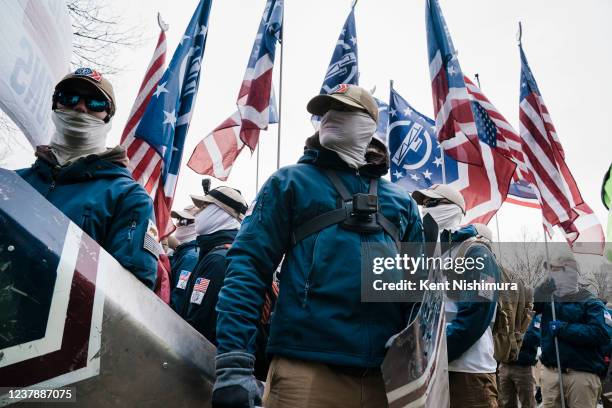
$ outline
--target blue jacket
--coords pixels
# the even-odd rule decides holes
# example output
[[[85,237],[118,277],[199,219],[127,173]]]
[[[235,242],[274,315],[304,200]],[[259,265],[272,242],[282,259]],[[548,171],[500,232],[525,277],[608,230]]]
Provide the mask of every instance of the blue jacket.
[[[541,329],[541,315],[535,315],[532,320],[524,336],[519,354],[517,360],[510,364],[522,366],[534,366],[537,362],[537,350],[540,345]]]
[[[609,336],[604,318],[605,306],[589,292],[583,288],[578,293],[555,299],[556,319],[564,323],[558,334],[559,351],[561,367],[602,375],[605,371],[604,359],[602,348],[611,341]],[[542,351],[541,362],[547,367],[557,367],[557,363],[553,336],[548,326],[552,318],[551,302],[536,302],[535,307],[536,313],[542,313],[541,328],[541,347]]]
[[[446,333],[447,339],[448,361],[450,362],[458,358],[474,344],[479,340],[491,323],[495,310],[498,292],[487,293],[467,292],[458,293],[457,312],[453,319],[447,323]],[[482,270],[473,269],[465,272],[461,278],[469,282],[485,280],[500,282],[501,273],[494,256],[488,248],[481,244],[475,244],[470,247],[464,256],[466,260],[470,258],[482,258],[483,262]],[[442,251],[445,252],[445,246],[455,247],[455,245],[477,235],[475,226],[469,225],[449,234],[448,230],[443,231],[441,238]]]
[[[184,243],[176,247],[171,260],[171,306],[178,314],[182,315],[187,291],[187,283],[194,269],[198,262],[199,254],[199,248],[195,239],[191,241]],[[183,279],[179,283],[179,277],[183,274]]]
[[[280,275],[280,293],[272,319],[267,353],[291,358],[343,365],[366,367],[378,367],[384,358],[386,341],[405,327],[411,303],[366,303],[361,301],[361,255],[372,243],[381,242],[394,247],[394,240],[383,232],[367,235],[346,230],[335,224],[307,237],[292,247],[290,240],[291,229],[321,214],[337,208],[339,195],[322,169],[333,168],[351,193],[368,193],[369,177],[378,178],[388,170],[388,155],[381,153],[367,156],[369,163],[361,168],[358,175],[334,153],[318,146],[306,150],[298,164],[280,169],[266,181],[250,208],[233,245],[228,252],[228,267],[224,284],[219,296],[217,333],[218,353],[240,350],[254,353],[257,323],[260,317],[265,290],[270,286],[275,269],[285,255]],[[423,243],[422,224],[416,204],[406,192],[384,179],[380,179],[378,194],[379,207],[383,214],[397,226],[402,241]]]
[[[144,189],[134,181],[127,167],[128,159],[124,148],[117,147],[101,155],[91,155],[66,166],[60,166],[47,146],[39,146],[36,153],[38,158],[30,168],[18,170],[18,174],[112,255],[120,264],[131,272],[148,287],[153,289],[156,284],[158,248],[150,245],[153,232],[146,237],[150,224],[155,225],[152,201]]]

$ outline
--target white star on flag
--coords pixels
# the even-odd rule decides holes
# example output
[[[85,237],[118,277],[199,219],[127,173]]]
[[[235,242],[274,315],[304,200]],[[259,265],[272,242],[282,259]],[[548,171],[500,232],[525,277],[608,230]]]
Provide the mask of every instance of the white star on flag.
[[[207,26],[203,25],[200,26],[200,31],[198,35],[202,35],[205,36],[207,32]]]
[[[414,181],[418,181],[420,178],[415,174],[411,174],[410,176]]]
[[[394,175],[396,179],[400,179],[404,176],[403,175],[400,171],[396,170],[393,174]]]
[[[392,116],[396,116],[397,111],[393,108],[392,107],[389,111],[389,114]]]
[[[408,116],[409,115],[412,113],[412,109],[409,107],[405,107],[407,108],[403,111],[404,115]]]
[[[170,124],[174,129],[177,119],[175,114],[175,110],[174,110],[171,112],[163,111],[165,117],[163,123],[164,124]]]
[[[436,157],[433,162],[437,167],[440,167],[442,164],[442,157],[440,156],[441,157]]]
[[[450,65],[448,69],[448,71],[449,75],[453,75],[457,73],[457,71],[456,71],[454,66],[452,65]]]
[[[167,83],[167,81],[158,85],[157,86],[156,90],[153,95],[154,95],[157,97],[159,97],[162,93],[166,93],[170,92],[165,88],[165,86]]]
[[[353,44],[354,46],[357,42],[357,40],[354,36],[350,38],[350,40]]]
[[[425,178],[431,180],[432,173],[427,169],[426,170],[426,171],[422,173]]]

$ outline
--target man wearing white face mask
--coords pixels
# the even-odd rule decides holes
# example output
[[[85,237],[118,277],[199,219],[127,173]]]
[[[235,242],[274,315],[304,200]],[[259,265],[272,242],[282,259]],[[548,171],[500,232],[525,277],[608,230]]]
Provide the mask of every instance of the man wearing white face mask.
[[[570,252],[553,256],[550,265],[544,264],[545,268],[550,271],[550,277],[535,289],[534,296],[536,313],[542,313],[541,326],[541,347],[542,353],[540,359],[544,367],[541,379],[541,386],[544,408],[561,407],[557,357],[555,347],[555,336],[558,342],[559,362],[561,367],[565,404],[566,408],[583,407],[596,407],[602,387],[600,377],[605,374],[604,349],[610,342],[605,320],[606,309],[603,303],[587,290],[578,286],[579,264]],[[554,304],[556,321],[552,319],[551,296],[554,296]]]
[[[48,146],[36,146],[37,161],[30,167],[16,172],[96,241],[149,288],[154,288],[157,274],[157,260],[162,247],[158,244],[152,202],[145,190],[134,181],[127,167],[128,159],[125,149],[119,146],[112,149],[106,149],[106,139],[116,107],[112,85],[98,72],[89,68],[79,68],[73,73],[66,75],[56,86],[53,96],[52,117],[56,129]]]
[[[389,170],[389,154],[383,143],[373,138],[378,117],[378,106],[368,91],[356,85],[340,84],[329,93],[314,96],[307,105],[308,112],[322,117],[320,131],[307,139],[303,155],[296,164],[279,169],[264,184],[250,207],[227,257],[227,272],[218,303],[216,378],[212,401],[213,408],[264,406],[268,408],[290,407],[295,408],[382,408],[388,405],[380,365],[386,356],[386,340],[406,327],[414,302],[361,302],[362,262],[377,247],[385,246],[388,254],[397,255],[399,242],[423,243],[423,232],[417,205],[402,189],[382,178]],[[253,366],[257,364],[255,335],[266,293],[277,267],[284,257],[280,274],[280,294],[272,318],[267,354],[273,356],[263,397],[253,375]]]
[[[494,357],[494,346],[492,329],[498,294],[494,291],[479,290],[473,291],[452,291],[447,291],[445,303],[450,402],[450,408],[494,408],[498,406],[496,376],[497,363]],[[461,219],[465,212],[465,202],[463,196],[455,189],[447,185],[434,185],[427,189],[414,191],[412,195],[416,202],[422,206],[421,210],[423,215],[430,214],[437,223],[440,231],[440,251],[442,259],[449,257],[455,259],[462,258],[465,266],[469,259],[480,266],[463,271],[449,270],[446,275],[452,286],[454,280],[495,282],[501,282],[501,272],[490,249],[490,230],[483,226],[480,232],[474,225],[460,226]]]

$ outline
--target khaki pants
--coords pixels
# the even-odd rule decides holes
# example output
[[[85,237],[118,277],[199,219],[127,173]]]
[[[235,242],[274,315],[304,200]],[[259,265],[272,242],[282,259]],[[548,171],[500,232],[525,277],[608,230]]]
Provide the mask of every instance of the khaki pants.
[[[563,386],[566,408],[595,408],[601,391],[601,382],[599,377],[595,374],[572,370],[562,375]],[[558,370],[544,367],[541,379],[541,384],[543,400],[543,408],[552,408],[561,407],[559,385]]]
[[[497,400],[498,396],[497,390],[496,377],[496,373],[475,373],[449,372],[450,408],[498,408]]]
[[[499,365],[498,375],[499,385],[499,402],[500,408],[518,408],[517,400],[520,401],[521,408],[536,408],[535,393],[535,380],[532,367],[530,366],[507,365],[503,363]]]
[[[381,373],[358,377],[344,374],[334,371],[326,364],[314,362],[292,359],[277,356],[272,359],[267,378],[263,399],[264,407],[269,408],[383,408],[388,406],[383,380]]]

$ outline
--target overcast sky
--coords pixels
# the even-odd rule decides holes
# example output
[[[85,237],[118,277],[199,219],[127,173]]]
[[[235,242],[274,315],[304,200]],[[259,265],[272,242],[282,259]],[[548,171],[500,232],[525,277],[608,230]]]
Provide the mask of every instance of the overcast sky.
[[[608,216],[599,198],[603,175],[612,160],[612,118],[609,99],[612,91],[608,76],[612,69],[612,26],[608,21],[612,13],[612,2],[605,0],[572,1],[534,0],[495,1],[487,0],[440,0],[465,75],[472,76],[479,72],[483,91],[514,127],[518,129],[518,108],[520,64],[516,36],[518,20],[523,22],[523,46],[566,153],[566,158],[584,197],[603,223]],[[369,89],[376,85],[375,96],[387,101],[389,79],[394,79],[396,90],[418,110],[432,117],[433,113],[426,44],[424,0],[360,0],[356,7],[357,36],[359,51],[360,85]],[[185,165],[194,147],[201,139],[235,110],[235,101],[266,0],[215,0],[212,5],[207,42],[195,111],[186,143],[182,169],[175,198],[175,208],[189,204],[188,193],[201,194],[200,177]],[[283,76],[281,165],[294,164],[301,154],[304,139],[314,133],[304,106],[319,90],[337,38],[349,10],[352,0],[285,0],[285,35]],[[108,142],[109,146],[117,143],[155,45],[158,32],[156,17],[158,10],[170,27],[167,36],[169,61],[197,4],[196,0],[155,0],[127,2],[111,0],[111,6],[117,10],[128,24],[141,24],[146,36],[142,46],[118,55],[117,63],[126,69],[112,78],[119,107]],[[502,241],[517,239],[524,228],[541,235],[541,213],[505,203],[498,215]],[[245,150],[236,163],[227,184],[240,189],[250,202],[254,197],[256,160]],[[260,185],[276,168],[277,126],[273,125],[261,135]],[[10,169],[26,166],[32,162],[31,152],[16,147],[9,163]],[[280,53],[278,48],[274,80],[279,83]],[[495,230],[495,219],[489,225]]]

